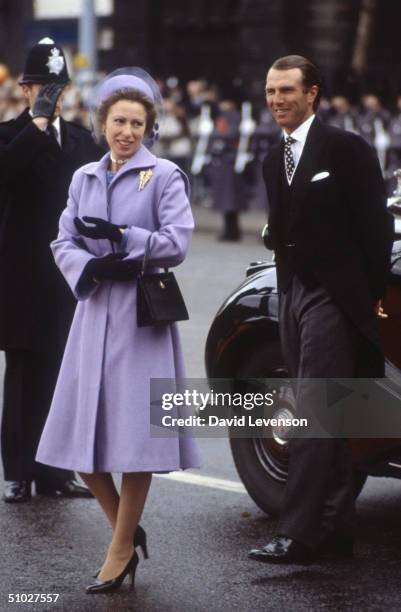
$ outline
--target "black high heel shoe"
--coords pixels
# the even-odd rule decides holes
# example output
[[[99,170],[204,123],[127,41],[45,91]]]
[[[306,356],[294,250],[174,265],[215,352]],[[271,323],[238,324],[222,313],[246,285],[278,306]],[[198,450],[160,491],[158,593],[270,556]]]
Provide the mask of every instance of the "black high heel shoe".
[[[147,535],[145,531],[141,526],[142,525],[138,525],[135,532],[133,542],[134,548],[141,548],[144,558],[147,559],[149,558],[147,546]]]
[[[135,532],[133,542],[134,548],[141,548],[144,558],[147,559],[149,558],[147,546],[147,535],[144,529],[139,525],[138,525]],[[96,579],[101,570],[101,568],[100,567],[92,577]]]
[[[92,584],[86,587],[86,593],[89,594],[104,593],[114,591],[119,589],[128,574],[130,577],[130,587],[133,588],[135,580],[135,574],[139,559],[138,555],[135,550],[133,555],[124,569],[116,578],[105,581],[97,580]]]

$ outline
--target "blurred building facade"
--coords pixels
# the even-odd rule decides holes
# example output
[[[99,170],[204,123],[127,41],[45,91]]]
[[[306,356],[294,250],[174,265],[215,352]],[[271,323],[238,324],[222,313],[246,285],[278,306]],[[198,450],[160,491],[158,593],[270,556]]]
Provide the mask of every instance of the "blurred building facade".
[[[401,89],[401,49],[398,32],[401,15],[401,1],[395,0],[254,0],[95,0],[98,16],[98,35],[99,69],[106,71],[125,65],[139,65],[164,78],[174,74],[182,81],[201,77],[218,85],[226,97],[244,96],[256,100],[261,95],[265,70],[277,56],[289,53],[305,54],[318,63],[326,77],[328,94],[339,93],[359,97],[368,88],[383,97],[394,97]],[[26,50],[42,36],[52,36],[75,53],[77,40],[77,9],[80,0],[49,3],[60,8],[58,13],[43,11],[44,0],[0,0],[0,62],[8,65],[14,74],[21,70]]]
[[[297,0],[224,0],[137,0],[130,2],[114,0],[114,65],[119,65],[125,59],[132,63],[142,63],[161,76],[176,75],[181,79],[202,78],[219,84],[226,96],[242,89],[245,96],[256,100],[262,92],[265,70],[277,56],[292,53],[304,54],[319,64],[325,76],[328,94],[339,93],[357,97],[369,89],[383,97],[394,97],[401,89],[401,47],[398,41],[398,31],[401,20],[401,2],[397,0]]]

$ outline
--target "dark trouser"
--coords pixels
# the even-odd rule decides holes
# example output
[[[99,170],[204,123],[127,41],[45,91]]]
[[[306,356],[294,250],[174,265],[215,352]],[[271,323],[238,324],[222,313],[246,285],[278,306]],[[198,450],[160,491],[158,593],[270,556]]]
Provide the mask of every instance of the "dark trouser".
[[[4,399],[1,432],[1,445],[5,480],[34,480],[42,484],[51,486],[69,479],[73,477],[73,472],[43,465],[35,461],[36,452],[41,434],[48,414],[61,360],[61,355],[59,351],[44,353],[40,353],[17,349],[5,351],[6,365],[4,384]]]
[[[347,534],[351,533],[354,507],[352,484],[352,466],[350,449],[346,440],[339,438],[325,437],[293,438],[289,444],[289,471],[283,510],[277,532],[315,548],[325,533],[333,531]],[[286,293],[280,295],[280,333],[284,357],[291,377],[298,379],[296,398],[298,416],[307,416],[323,396],[319,391],[319,387],[303,383],[301,379],[340,378],[351,378],[355,376],[356,357],[355,352],[355,332],[349,322],[322,287],[307,289],[295,275]]]

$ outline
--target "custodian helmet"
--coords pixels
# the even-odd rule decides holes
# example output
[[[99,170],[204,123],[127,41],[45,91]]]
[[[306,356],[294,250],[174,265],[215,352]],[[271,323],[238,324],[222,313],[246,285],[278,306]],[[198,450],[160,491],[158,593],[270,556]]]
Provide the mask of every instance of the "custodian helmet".
[[[26,59],[23,75],[19,83],[22,84],[45,84],[53,82],[62,84],[66,84],[70,81],[68,73],[64,54],[62,49],[50,38],[43,38],[35,45],[31,49]]]

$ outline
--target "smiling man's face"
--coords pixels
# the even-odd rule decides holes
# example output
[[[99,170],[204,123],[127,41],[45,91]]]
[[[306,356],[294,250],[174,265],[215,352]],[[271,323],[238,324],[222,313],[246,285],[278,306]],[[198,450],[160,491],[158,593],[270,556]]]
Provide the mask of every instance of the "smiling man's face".
[[[292,68],[288,70],[279,70],[271,68],[267,74],[266,85],[266,102],[268,107],[277,123],[289,134],[293,132],[297,128],[314,113],[313,104],[318,92],[318,86],[314,85],[307,89],[303,82],[303,76],[300,68]]]

